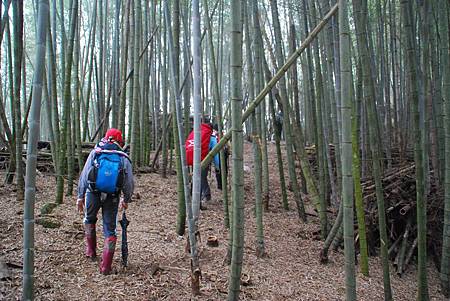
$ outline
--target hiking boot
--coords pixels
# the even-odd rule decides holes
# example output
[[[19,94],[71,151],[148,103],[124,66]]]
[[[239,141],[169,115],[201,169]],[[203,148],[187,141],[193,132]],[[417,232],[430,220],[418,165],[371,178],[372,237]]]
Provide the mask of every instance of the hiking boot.
[[[85,255],[92,260],[95,260],[96,256],[96,225],[94,224],[84,224],[84,229],[86,241],[86,246]]]
[[[113,236],[105,238],[104,247],[102,256],[102,260],[100,266],[100,273],[104,275],[109,275],[111,272],[111,267],[115,250],[116,240],[118,239],[114,236]]]

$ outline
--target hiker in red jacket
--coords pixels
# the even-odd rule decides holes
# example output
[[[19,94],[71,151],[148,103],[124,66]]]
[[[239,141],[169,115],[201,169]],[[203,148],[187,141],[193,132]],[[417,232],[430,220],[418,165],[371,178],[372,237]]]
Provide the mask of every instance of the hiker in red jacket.
[[[201,161],[205,158],[209,152],[217,143],[217,138],[213,134],[213,129],[211,123],[201,123]],[[207,177],[209,170],[209,166],[201,170],[201,205],[200,207],[202,210],[206,209],[205,203],[211,200],[211,193]],[[193,166],[194,140],[194,131],[191,131],[187,139],[185,144],[186,152],[186,157],[188,166]],[[220,163],[218,153],[214,157],[214,163],[216,170],[220,169]]]

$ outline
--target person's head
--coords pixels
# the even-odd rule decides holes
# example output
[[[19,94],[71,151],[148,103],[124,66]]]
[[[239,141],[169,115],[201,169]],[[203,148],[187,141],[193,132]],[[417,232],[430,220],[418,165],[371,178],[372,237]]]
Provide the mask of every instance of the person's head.
[[[122,138],[122,133],[120,130],[113,128],[111,128],[107,130],[107,131],[104,138],[110,142],[115,143],[113,142],[117,142],[122,148],[124,146],[123,137]]]

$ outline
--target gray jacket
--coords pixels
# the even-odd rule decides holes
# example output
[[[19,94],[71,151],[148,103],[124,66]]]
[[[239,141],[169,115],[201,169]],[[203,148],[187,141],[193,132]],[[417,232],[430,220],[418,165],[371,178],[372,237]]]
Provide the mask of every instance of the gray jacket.
[[[134,179],[132,171],[132,166],[130,160],[122,156],[122,165],[124,169],[124,180],[122,190],[124,197],[124,201],[128,203],[131,199],[134,189]],[[86,161],[83,169],[80,175],[78,185],[78,198],[84,198],[86,192],[91,190],[88,179],[89,173],[93,165],[93,161],[96,154],[96,150],[94,148],[89,155]]]

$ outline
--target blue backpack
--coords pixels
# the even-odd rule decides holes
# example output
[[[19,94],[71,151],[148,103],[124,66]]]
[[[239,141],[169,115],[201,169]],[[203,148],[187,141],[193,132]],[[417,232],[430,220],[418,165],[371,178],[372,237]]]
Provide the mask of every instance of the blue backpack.
[[[95,189],[100,192],[111,194],[118,192],[122,188],[123,180],[123,170],[121,154],[116,153],[102,152],[98,154],[94,160],[94,165],[96,170],[95,185]]]

